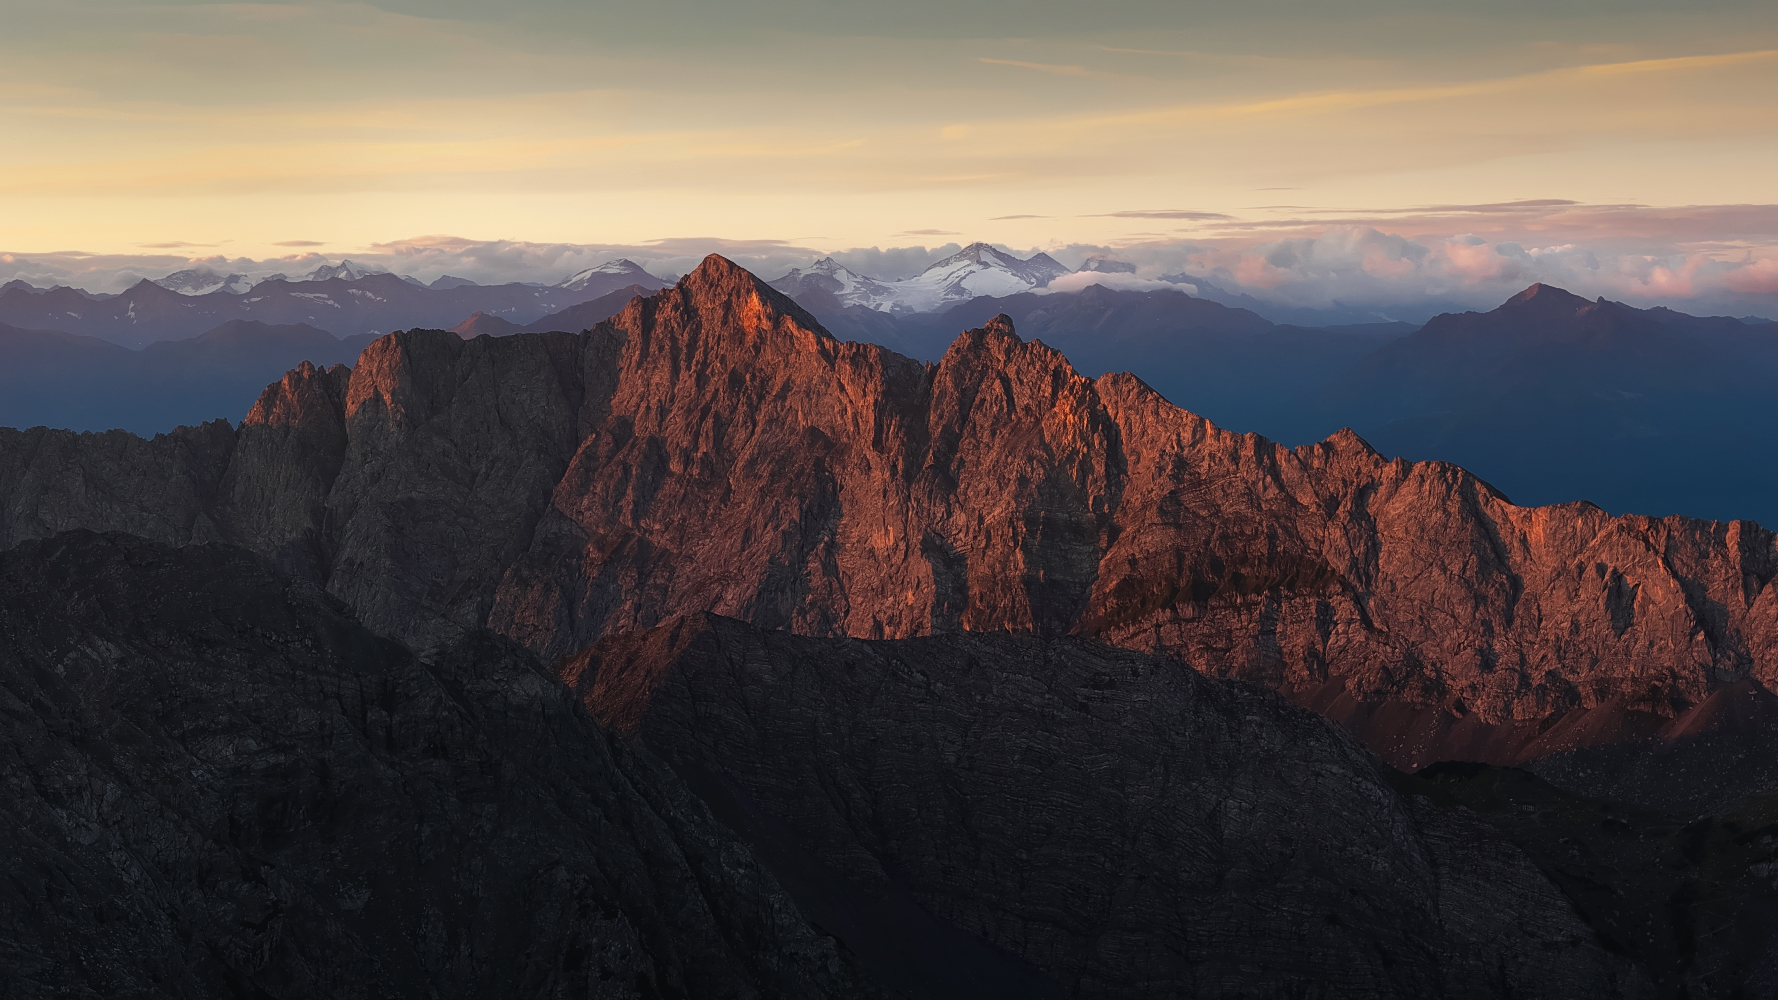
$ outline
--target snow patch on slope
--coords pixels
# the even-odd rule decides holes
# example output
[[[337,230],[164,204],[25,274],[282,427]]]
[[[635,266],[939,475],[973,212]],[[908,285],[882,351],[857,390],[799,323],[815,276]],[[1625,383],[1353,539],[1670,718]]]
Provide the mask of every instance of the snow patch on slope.
[[[153,282],[159,286],[183,295],[201,295],[219,291],[236,295],[243,294],[252,287],[253,281],[243,274],[223,275],[209,268],[191,268],[172,273]]]

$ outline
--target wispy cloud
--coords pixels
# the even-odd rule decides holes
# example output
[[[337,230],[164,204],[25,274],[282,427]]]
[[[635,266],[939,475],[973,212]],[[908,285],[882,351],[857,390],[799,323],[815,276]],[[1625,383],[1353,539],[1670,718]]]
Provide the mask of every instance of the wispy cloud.
[[[1666,72],[1729,66],[1752,62],[1778,60],[1778,49],[1641,60],[1615,63],[1590,65],[1581,67],[1580,72],[1590,75],[1618,75],[1649,72]]]
[[[922,229],[905,230],[895,235],[949,236],[954,235],[961,235],[959,232],[932,228]]]
[[[314,247],[327,245],[324,241],[304,240],[288,240],[275,242],[270,245],[281,247]]]

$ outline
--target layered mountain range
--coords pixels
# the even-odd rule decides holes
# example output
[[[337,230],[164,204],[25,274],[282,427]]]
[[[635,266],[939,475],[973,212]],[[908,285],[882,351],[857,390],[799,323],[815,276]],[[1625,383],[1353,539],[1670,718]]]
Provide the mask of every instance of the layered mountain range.
[[[1584,300],[1551,287],[1486,313],[1445,313],[1421,328],[1398,322],[1306,327],[1275,324],[1276,310],[1201,282],[1138,292],[1093,283],[1067,293],[1050,284],[1068,270],[1041,254],[1026,260],[978,243],[902,282],[873,280],[826,259],[772,281],[839,338],[880,344],[920,360],[938,361],[958,333],[1005,313],[1025,335],[1059,348],[1082,372],[1131,371],[1171,400],[1222,425],[1294,445],[1317,441],[1350,426],[1388,455],[1456,461],[1523,503],[1594,502],[1615,513],[1672,514],[1778,522],[1778,482],[1739,455],[1772,444],[1762,414],[1778,401],[1777,325]],[[237,379],[213,367],[179,378],[130,380],[124,372],[84,367],[87,352],[68,348],[58,362],[42,342],[47,334],[95,335],[135,345],[144,337],[189,338],[236,314],[273,326],[312,325],[345,340],[396,326],[440,326],[466,337],[589,328],[663,283],[629,260],[614,260],[569,277],[553,286],[482,286],[445,275],[424,288],[412,279],[371,273],[349,260],[314,272],[304,281],[261,281],[270,294],[173,296],[145,290],[112,297],[8,283],[0,303],[16,299],[12,327],[44,332],[23,349],[0,337],[0,370],[22,349],[35,376],[0,417],[15,425],[156,432],[203,419],[237,416],[264,380],[304,359],[323,366],[351,358],[329,348],[294,357],[280,338],[267,338],[261,361]],[[1097,257],[1081,264],[1086,274],[1128,275],[1128,263]],[[196,268],[161,280],[190,279],[189,292],[230,277]]]
[[[1449,757],[1519,760],[1564,717],[1666,718],[1701,705],[1728,682],[1778,683],[1778,553],[1771,533],[1753,523],[1610,516],[1588,504],[1526,509],[1455,465],[1386,459],[1350,432],[1295,450],[1226,430],[1174,406],[1131,375],[1084,378],[1053,348],[1020,339],[1004,318],[962,335],[935,366],[828,336],[809,315],[747,273],[715,257],[686,279],[584,333],[476,339],[416,330],[376,340],[351,369],[302,366],[268,389],[237,430],[219,422],[154,439],[0,430],[0,481],[9,497],[0,545],[75,527],[129,531],[172,544],[215,539],[247,545],[349,602],[370,626],[421,647],[485,625],[552,659],[613,632],[650,627],[674,615],[708,611],[814,635],[901,637],[964,629],[1086,634],[1175,656],[1209,675],[1247,679],[1317,705],[1403,706],[1371,742],[1403,764]]]
[[[1778,325],[1588,300],[1549,286],[1534,286],[1492,311],[1441,314],[1422,327],[1384,323],[1307,328],[1273,324],[1252,312],[1170,290],[1135,291],[1089,286],[1075,293],[979,297],[940,313],[897,317],[856,306],[837,309],[817,294],[798,298],[835,335],[884,344],[918,359],[939,360],[956,334],[1004,312],[1024,334],[1062,350],[1082,372],[1132,371],[1168,398],[1229,428],[1255,431],[1291,445],[1318,441],[1343,427],[1352,427],[1386,454],[1457,461],[1524,503],[1591,500],[1615,512],[1749,518],[1778,524],[1778,485],[1763,463],[1745,461],[1745,455],[1778,446],[1766,414],[1778,401]]]
[[[179,272],[158,282],[144,279],[118,295],[98,296],[67,286],[39,290],[22,282],[10,282],[0,293],[0,325],[95,337],[137,349],[155,341],[185,339],[234,319],[281,325],[305,323],[343,338],[413,325],[450,327],[477,311],[523,326],[549,315],[634,285],[652,291],[666,284],[625,259],[578,273],[553,286],[514,283],[486,286],[458,279],[440,279],[429,287],[411,278],[367,270],[349,261],[320,267],[302,280],[276,275],[249,283],[241,275],[225,276],[201,268]]]
[[[1622,509],[1778,521],[1778,479],[1766,463],[1746,459],[1778,445],[1767,414],[1778,401],[1778,323],[1751,324],[1727,317],[1695,317],[1664,308],[1640,309],[1603,299],[1589,300],[1550,286],[1535,285],[1490,312],[1440,315],[1410,336],[1394,340],[1303,398],[1305,430],[1351,425],[1388,453],[1457,461],[1505,487],[1515,498],[1535,503],[1585,497]]]
[[[308,324],[269,324],[251,320],[231,320],[192,338],[158,341],[136,351],[97,338],[0,326],[0,425],[18,427],[46,426],[76,430],[123,429],[146,435],[246,413],[268,383],[305,361],[322,367],[355,362],[360,351],[377,337],[373,333],[341,338]],[[632,298],[649,292],[643,285],[631,285],[522,326],[479,311],[452,330],[460,336],[504,336],[519,332],[586,329],[616,313]]]
[[[50,919],[6,927],[12,978],[53,989],[300,992],[336,973],[313,956],[344,955],[363,981],[418,995],[470,995],[505,968],[528,995],[941,996],[1725,996],[1777,989],[1778,818],[1762,748],[1778,671],[1778,539],[1754,522],[1611,516],[1588,504],[1522,508],[1456,465],[1386,459],[1349,431],[1297,449],[1216,427],[1126,373],[1090,378],[999,314],[957,337],[936,363],[834,338],[794,300],[715,256],[684,278],[586,330],[489,337],[416,329],[376,338],[349,367],[302,364],[265,390],[239,427],[221,420],[153,437],[0,428],[0,604],[11,864],[32,875],[3,889]],[[1679,803],[1647,779],[1678,753],[1736,777]],[[121,918],[134,937],[102,953],[81,945]],[[1398,773],[1445,760],[1530,764],[1545,778],[1481,764]]]

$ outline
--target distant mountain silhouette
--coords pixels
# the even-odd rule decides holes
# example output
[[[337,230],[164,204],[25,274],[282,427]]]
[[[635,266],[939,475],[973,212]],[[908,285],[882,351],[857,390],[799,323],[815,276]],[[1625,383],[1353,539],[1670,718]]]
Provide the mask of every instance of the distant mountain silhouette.
[[[504,336],[521,331],[521,327],[504,319],[481,312],[477,312],[456,326],[452,327],[450,331],[467,340],[481,335]]]
[[[650,294],[658,289],[641,284],[630,284],[532,322],[521,328],[525,332],[580,332],[593,327],[621,311],[633,298]]]
[[[1382,347],[1320,390],[1310,404],[1323,432],[1349,424],[1386,453],[1461,462],[1524,504],[1590,500],[1617,512],[1751,518],[1778,524],[1778,467],[1760,457],[1778,450],[1778,428],[1770,417],[1778,402],[1778,327],[1751,326],[1729,317],[1699,318],[1663,308],[1643,310],[1603,299],[1588,300],[1549,285],[1533,285],[1491,312],[1439,315],[1416,333]]]
[[[513,283],[494,286],[467,284],[431,289],[393,274],[377,273],[355,278],[331,277],[317,280],[265,279],[239,295],[224,287],[204,294],[182,294],[145,279],[117,296],[96,300],[73,288],[41,290],[15,284],[0,292],[0,323],[25,329],[58,330],[105,339],[129,347],[141,347],[156,341],[188,339],[236,318],[275,325],[306,324],[342,337],[414,327],[449,328],[477,311],[522,325],[588,299],[586,292]],[[330,269],[360,272],[348,262]]]
[[[29,330],[0,326],[0,426],[28,427],[41,425],[76,430],[125,429],[149,435],[218,418],[238,420],[267,383],[304,360],[320,366],[352,362],[373,337],[337,338],[323,330],[300,324],[278,325],[236,319],[186,340],[159,342],[137,352],[102,340],[54,331]]]
[[[656,290],[640,284],[632,284],[541,318],[522,326],[479,312],[474,314],[449,330],[466,340],[483,335],[500,337],[522,332],[580,332],[593,327],[617,313],[633,298],[647,295]]]

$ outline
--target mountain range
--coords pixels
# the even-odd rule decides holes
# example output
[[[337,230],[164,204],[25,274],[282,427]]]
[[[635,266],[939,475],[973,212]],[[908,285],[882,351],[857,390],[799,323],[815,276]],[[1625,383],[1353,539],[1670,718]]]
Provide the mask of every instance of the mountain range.
[[[220,420],[156,436],[0,430],[0,681],[9,869],[6,974],[51,989],[337,993],[348,980],[400,995],[479,995],[499,968],[519,995],[949,996],[1726,997],[1778,990],[1778,766],[1770,737],[1778,673],[1778,537],[1753,522],[1611,516],[1586,503],[1523,508],[1457,465],[1384,458],[1349,430],[1295,449],[1220,428],[1125,373],[1090,377],[1000,313],[956,337],[935,363],[836,338],[793,299],[718,256],[585,331],[476,336],[416,329],[375,338],[350,367],[301,364],[266,389],[238,427]],[[1689,788],[1659,777],[1696,772],[1717,777]]]
[[[1349,430],[1298,449],[1222,430],[1123,373],[1087,379],[1053,348],[1020,339],[1004,315],[960,336],[936,366],[830,337],[806,312],[745,272],[714,257],[693,275],[588,331],[466,340],[443,331],[411,331],[376,339],[350,368],[301,366],[267,389],[237,430],[221,421],[154,439],[2,430],[11,497],[0,545],[70,526],[125,530],[175,544],[210,538],[242,542],[348,601],[369,626],[421,647],[485,624],[551,659],[615,630],[646,628],[673,614],[710,611],[817,635],[910,636],[962,628],[1087,634],[1176,656],[1210,675],[1248,679],[1313,702],[1335,685],[1359,702],[1403,705],[1463,723],[1453,739],[1494,741],[1486,759],[1515,760],[1545,721],[1592,711],[1670,714],[1703,704],[1726,678],[1778,682],[1778,633],[1764,610],[1778,557],[1771,534],[1753,523],[1611,517],[1588,504],[1522,508],[1457,466],[1385,459]],[[98,486],[126,468],[178,459],[159,479],[182,486],[143,495]],[[269,503],[259,467],[278,469],[279,503]],[[426,518],[399,513],[414,495],[432,498]],[[100,440],[113,470],[82,456]]]
[[[1052,292],[1045,283],[1067,270],[1040,256],[1025,261],[979,243],[903,282],[882,282],[853,274],[830,258],[772,281],[840,338],[881,344],[914,358],[937,361],[957,334],[1001,313],[1090,372],[1132,371],[1171,400],[1226,426],[1298,445],[1350,426],[1386,453],[1458,461],[1516,499],[1537,503],[1589,500],[1615,512],[1750,518],[1778,523],[1778,481],[1738,455],[1775,443],[1760,415],[1774,403],[1773,325],[1582,300],[1556,288],[1486,313],[1446,313],[1421,328],[1396,322],[1310,328],[1271,323],[1251,310],[1171,289],[1134,291],[1093,284],[1074,292]],[[350,339],[392,327],[437,326],[468,336],[588,329],[663,283],[629,260],[616,260],[571,276],[552,288],[522,285],[487,286],[441,277],[429,288],[389,274],[261,282],[253,294],[172,295],[152,285],[100,300],[76,289],[35,290],[16,282],[0,293],[0,314],[24,316],[13,327],[63,332],[135,330],[137,335],[186,339],[240,314],[271,326],[307,325]],[[227,384],[190,379],[173,382],[116,378],[69,352],[59,368],[40,347],[32,348],[32,385],[14,394],[3,418],[17,424],[156,432],[187,422],[237,414],[264,381],[303,359],[271,340],[264,359]],[[1129,264],[1097,257],[1082,266],[1087,272],[1128,273]],[[320,348],[306,360],[325,366],[351,357]],[[1018,290],[1009,295],[978,294],[1001,284]],[[944,308],[916,313],[911,304],[936,302]],[[96,388],[116,381],[123,394]]]
[[[1489,313],[1446,314],[1375,352],[1305,397],[1298,414],[1307,437],[1351,425],[1384,451],[1412,458],[1441,457],[1472,468],[1523,502],[1542,503],[1587,498],[1617,509],[1649,513],[1683,512],[1715,518],[1745,517],[1778,524],[1778,473],[1749,457],[1778,447],[1778,435],[1767,416],[1778,403],[1778,324],[1750,325],[1729,317],[1699,318],[1661,308],[1642,310],[1606,300],[1587,300],[1551,286],[1535,285]]]
[[[1054,279],[1073,272],[1046,254],[1038,253],[1027,259],[1020,258],[979,241],[903,280],[881,281],[856,274],[827,256],[806,269],[794,269],[770,284],[801,302],[808,300],[828,312],[857,307],[885,313],[903,314],[935,312],[980,296],[1003,296],[1045,287]]]
[[[1274,324],[1251,312],[1171,290],[1131,291],[1091,285],[1076,293],[979,297],[941,313],[896,316],[803,293],[799,301],[835,335],[887,345],[916,358],[938,360],[955,334],[1005,312],[1021,330],[1061,350],[1085,372],[1130,371],[1171,400],[1226,426],[1292,444],[1314,443],[1347,426],[1388,454],[1461,463],[1513,498],[1539,504],[1586,500],[1616,511],[1778,521],[1778,480],[1746,455],[1778,447],[1778,434],[1763,415],[1778,403],[1778,324],[1685,314],[1584,298],[1547,286],[1534,286],[1494,311],[1441,314],[1423,326],[1383,323],[1311,328]]]
[[[616,261],[577,274],[552,287],[517,283],[487,286],[445,276],[428,286],[410,278],[369,270],[348,260],[318,268],[302,280],[275,275],[249,283],[242,275],[221,275],[207,269],[188,269],[156,281],[142,280],[120,294],[102,297],[64,286],[43,290],[15,280],[0,289],[0,324],[17,328],[56,331],[108,340],[135,349],[157,341],[186,339],[236,319],[275,324],[303,323],[345,338],[412,325],[450,327],[476,311],[523,326],[548,315],[633,285],[654,291],[665,284],[629,261]]]

